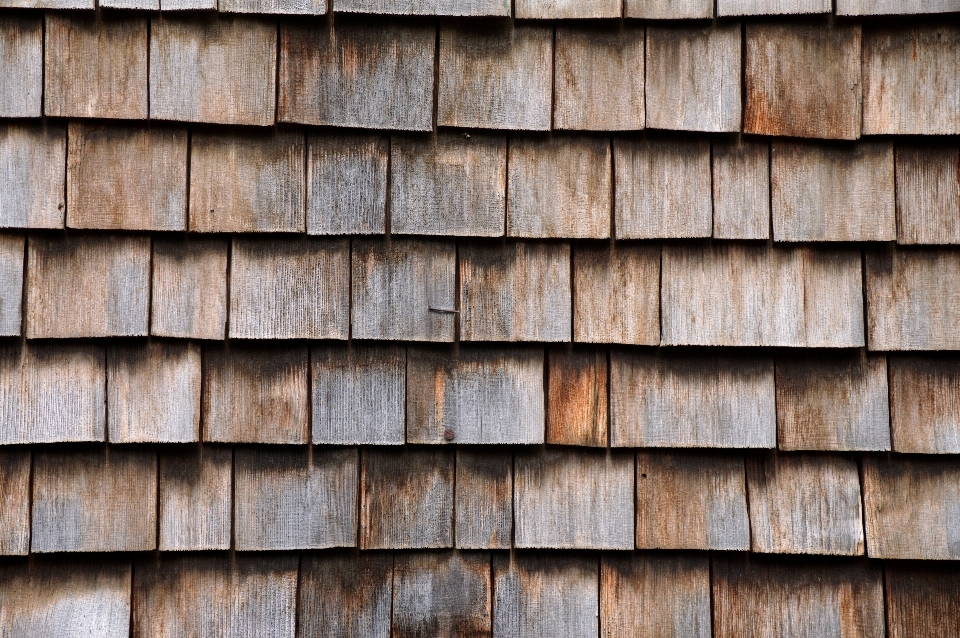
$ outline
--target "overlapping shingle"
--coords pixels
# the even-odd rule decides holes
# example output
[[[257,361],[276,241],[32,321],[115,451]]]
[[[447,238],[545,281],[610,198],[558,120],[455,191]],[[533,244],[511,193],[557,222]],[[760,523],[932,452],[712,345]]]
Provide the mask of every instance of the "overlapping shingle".
[[[960,453],[960,362],[953,358],[936,358],[890,355],[890,408],[893,449],[898,452],[910,453],[955,454]]]
[[[31,489],[30,483],[32,460],[30,451],[25,449],[0,449],[0,555],[28,555],[30,547],[30,519]]]
[[[547,365],[548,375],[547,419],[545,440],[548,444],[596,447],[606,447],[609,439],[608,426],[608,354],[600,349],[569,350],[563,347],[548,349]]]
[[[59,124],[28,125],[2,122],[0,126],[0,180],[5,185],[0,191],[0,227],[27,228],[63,228],[65,219],[66,197],[65,181],[66,149],[67,144],[66,127]]]
[[[960,164],[960,149],[953,145],[933,145],[929,143],[907,143],[898,145],[895,151],[895,162],[898,240],[898,244],[960,244],[960,176],[957,169]]]
[[[0,117],[38,117],[41,113],[43,66],[43,20],[24,16],[11,15],[0,17]]]
[[[231,548],[233,511],[232,505],[234,454],[229,447],[205,445],[160,452],[159,459],[158,525],[159,533],[158,546],[161,551],[225,550]]]
[[[455,491],[455,527],[456,547],[463,549],[509,549],[513,546],[514,512],[514,458],[511,451],[484,449],[471,450],[467,448],[458,450],[456,456]]]
[[[150,333],[155,336],[200,339],[224,339],[227,317],[227,272],[229,241],[221,238],[158,238],[153,240],[150,325]]]
[[[385,135],[345,134],[308,134],[306,202],[306,229],[309,234],[383,234],[386,229],[387,188],[390,139]]]
[[[768,143],[740,138],[735,141],[712,140],[713,237],[720,239],[768,239],[770,235],[770,148]]]

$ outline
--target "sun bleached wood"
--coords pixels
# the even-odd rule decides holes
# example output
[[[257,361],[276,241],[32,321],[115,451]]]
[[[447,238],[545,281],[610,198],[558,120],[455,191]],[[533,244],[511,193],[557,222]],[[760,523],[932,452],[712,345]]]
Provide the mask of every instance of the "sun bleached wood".
[[[608,440],[608,354],[602,349],[576,350],[553,348],[548,351],[548,369],[549,373],[547,407],[546,443],[556,445],[571,445],[591,447],[606,447]]]
[[[617,18],[621,17],[622,2],[615,0],[591,0],[587,1],[573,0],[519,0],[515,6],[515,17],[519,19],[539,19],[544,20],[567,19],[586,19]]]
[[[204,445],[200,446],[185,446],[161,452],[159,456],[159,550],[163,552],[172,551],[223,550],[230,548],[232,523],[233,451],[228,447]]]
[[[897,244],[960,244],[960,149],[955,145],[944,145],[908,143],[898,144],[895,150],[896,200],[897,214]]]
[[[301,560],[299,594],[299,626],[301,635],[328,638],[390,638],[394,557],[388,552],[325,552],[321,554],[304,555]]]
[[[39,228],[62,228],[64,224],[64,213],[66,205],[66,192],[65,187],[66,127],[59,124],[37,124],[1,123],[0,128],[0,182],[5,185],[0,191],[0,227]]]
[[[388,159],[390,143],[387,135],[344,134],[309,134],[307,156],[306,233],[315,235],[384,234],[386,227],[386,208]]]
[[[42,18],[12,15],[5,15],[0,20],[0,117],[8,118],[17,117],[39,117],[41,112],[43,89],[43,23]]]
[[[22,233],[0,233],[0,336],[18,336],[21,331],[23,311],[23,289],[25,237]]]
[[[227,315],[227,266],[229,243],[226,238],[168,238],[154,237],[153,242],[150,334],[158,336],[199,339],[224,339]]]
[[[708,0],[625,0],[624,7],[624,16],[628,18],[639,18],[651,20],[663,20],[709,18],[714,17],[714,4]]]
[[[833,7],[832,0],[717,0],[717,16],[726,16],[771,15],[789,15],[823,13],[830,13]],[[844,1],[839,0],[838,5]]]
[[[30,546],[30,478],[32,461],[30,449],[0,449],[0,555],[28,555]]]
[[[217,11],[218,0],[160,0],[160,6],[163,11],[203,10],[208,10]]]
[[[713,217],[713,237],[720,239],[768,239],[770,231],[770,188],[769,143],[739,139],[735,141],[716,140],[712,142]]]
[[[570,341],[572,317],[570,247],[568,243],[553,244],[529,242],[516,242],[503,245],[464,244],[459,246],[460,338],[465,341]]]
[[[837,0],[836,15],[898,15],[946,13],[960,11],[960,2],[956,0]]]
[[[960,579],[955,565],[951,563],[935,563],[928,562],[917,565],[886,564],[885,569],[885,589],[888,635],[892,638],[907,638],[918,635],[948,635],[960,633]]]
[[[894,451],[905,453],[954,454],[960,453],[960,361],[954,357],[942,358],[891,355],[889,363],[890,371],[890,406],[891,426]]]
[[[549,130],[551,125],[553,45],[553,28],[533,22],[514,25],[513,21],[498,21],[482,25],[449,22],[441,23],[439,41],[439,76],[437,122],[439,126],[517,130]]]
[[[334,11],[341,12],[405,15],[449,16],[511,16],[511,5],[500,0],[333,0]]]
[[[218,8],[220,12],[229,13],[307,15],[322,15],[327,13],[328,5],[327,0],[219,0]]]
[[[455,496],[455,533],[456,547],[460,549],[510,549],[513,537],[513,455],[511,451],[489,450],[472,450],[468,448],[459,448],[456,455]]]

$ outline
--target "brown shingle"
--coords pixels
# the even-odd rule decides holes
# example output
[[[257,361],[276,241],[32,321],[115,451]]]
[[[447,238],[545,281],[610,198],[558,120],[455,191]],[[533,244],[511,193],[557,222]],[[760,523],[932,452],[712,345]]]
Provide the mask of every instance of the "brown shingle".
[[[890,404],[891,426],[894,451],[905,453],[950,454],[960,453],[960,361],[955,357],[904,356],[890,355]]]
[[[556,445],[572,445],[592,447],[606,447],[608,440],[608,354],[600,349],[569,350],[560,346],[548,350],[548,385],[546,443]]]
[[[320,554],[304,555],[301,562],[298,606],[300,633],[306,636],[338,636],[346,638],[390,638],[394,557],[390,552],[325,552]]]
[[[21,233],[0,233],[0,336],[20,336],[23,314],[22,300],[23,296],[25,236]]]
[[[12,555],[25,555],[29,554],[30,538],[30,485],[32,458],[30,449],[2,449],[0,453],[0,554],[7,556]]]
[[[153,239],[151,307],[151,334],[157,336],[200,339],[224,339],[227,314],[227,269],[229,242],[227,238],[157,238]]]
[[[43,66],[43,21],[38,17],[30,17],[14,15],[4,15],[0,20],[0,117],[39,117],[41,113]]]
[[[66,161],[67,127],[59,124],[39,124],[1,123],[0,128],[0,181],[4,186],[0,191],[0,227],[29,228],[62,228],[64,224],[66,201]]]

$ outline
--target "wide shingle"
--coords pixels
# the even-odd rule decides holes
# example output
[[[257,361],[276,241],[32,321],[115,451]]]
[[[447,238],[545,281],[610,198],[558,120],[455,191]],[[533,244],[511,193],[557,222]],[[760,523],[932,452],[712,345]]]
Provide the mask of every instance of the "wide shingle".
[[[621,14],[622,2],[618,0],[517,0],[515,8],[515,17],[519,19],[558,19],[619,18]]]
[[[298,603],[299,613],[298,624],[302,635],[353,638],[390,638],[394,557],[389,552],[325,552],[321,554],[304,555],[301,562]]]
[[[372,13],[377,14],[448,16],[510,16],[510,3],[505,3],[501,0],[333,0],[333,9],[338,12]]]
[[[717,0],[717,16],[763,15],[787,15],[821,13],[830,13],[832,9],[832,0]]]
[[[898,15],[946,13],[960,11],[960,2],[956,0],[837,0],[836,13],[840,15]]]
[[[920,565],[907,565],[887,564],[885,571],[885,586],[888,630],[890,638],[905,638],[918,635],[943,635],[960,634],[960,578],[955,563],[945,563],[937,564],[925,563]]]
[[[665,20],[711,18],[714,14],[714,4],[709,0],[625,0],[624,15],[628,18],[640,18],[650,20]]]

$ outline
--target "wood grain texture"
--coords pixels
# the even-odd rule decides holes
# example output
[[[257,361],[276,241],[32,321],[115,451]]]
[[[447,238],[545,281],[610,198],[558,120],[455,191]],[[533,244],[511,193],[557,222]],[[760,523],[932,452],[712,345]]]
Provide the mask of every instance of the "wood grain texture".
[[[447,240],[398,239],[355,239],[352,244],[351,331],[353,338],[364,339],[450,342],[454,340],[456,300],[456,244]]]
[[[460,636],[480,637],[491,636],[491,562],[489,553],[471,552],[398,553],[395,562],[394,575],[392,636],[398,638]]]
[[[776,366],[778,447],[783,450],[889,450],[891,441],[887,365],[886,357],[857,352],[824,353],[777,356]]]
[[[530,242],[516,242],[502,245],[463,244],[459,246],[459,297],[461,305],[459,332],[462,341],[531,341],[562,342],[571,340],[572,305],[570,245],[566,243],[553,244]]]
[[[269,550],[312,549],[355,546],[357,525],[358,453],[355,448],[331,449],[274,449],[260,448],[238,448],[235,453],[235,491],[241,497],[236,500],[234,519],[234,536],[236,550]]]
[[[41,113],[43,89],[43,21],[38,17],[11,15],[0,17],[0,117],[39,117]]]
[[[660,291],[661,249],[659,245],[641,244],[612,244],[607,246],[576,246],[573,253],[573,340],[577,342],[616,343],[643,345],[658,345],[660,341]]]
[[[684,238],[707,237],[712,234],[712,207],[710,153],[710,141],[705,138],[688,139],[640,138],[640,139],[614,139],[615,193],[615,217],[616,239]]]
[[[98,0],[98,8],[125,9],[131,9],[160,11],[160,0]]]
[[[5,185],[0,191],[0,227],[39,228],[62,228],[64,224],[64,212],[66,205],[66,126],[59,124],[35,124],[27,125],[3,122],[0,126],[0,182]]]
[[[720,239],[768,239],[770,235],[770,145],[765,141],[740,140],[734,141],[712,140],[713,213],[713,237]]]
[[[407,363],[407,442],[412,443],[445,443],[448,431],[456,444],[543,444],[545,418],[543,394],[543,349],[507,347],[489,349],[466,346],[458,350],[409,348]]]
[[[386,227],[389,139],[386,135],[346,134],[312,134],[308,134],[306,202],[306,229],[309,234],[325,235],[366,234],[384,234]]]
[[[453,522],[455,458],[453,450],[422,448],[405,448],[401,451],[387,449],[365,448],[361,450],[360,549],[395,549],[452,547],[453,543]]]
[[[462,549],[510,549],[513,537],[513,456],[512,451],[486,450],[472,450],[468,448],[459,448],[456,455],[455,496],[455,533],[456,547]]]
[[[191,10],[217,10],[218,0],[160,0],[161,10],[166,11]]]
[[[640,130],[644,128],[645,113],[644,94],[645,53],[644,49],[645,29],[628,23],[620,23],[615,26],[597,24],[589,26],[565,27],[562,23],[557,25],[555,39],[553,127],[562,130]]]
[[[667,345],[716,345],[810,347],[860,347],[864,346],[863,305],[860,251],[843,248],[784,247],[767,245],[727,243],[668,245],[663,247],[661,304],[662,322],[662,344]]]
[[[305,555],[301,560],[299,594],[299,635],[323,638],[390,638],[394,558],[389,552],[326,552],[321,554]]]
[[[205,441],[303,444],[308,442],[309,399],[308,394],[308,351],[306,346],[275,347],[246,347],[234,345],[228,348],[208,347],[204,351],[203,410],[203,435]]]
[[[26,314],[25,329],[27,338],[67,338],[147,335],[148,322],[150,251],[150,237],[138,235],[74,235],[67,237],[30,236],[28,241],[27,278],[25,305]]]
[[[440,132],[431,137],[394,137],[391,149],[390,219],[392,232],[398,234],[474,236],[503,236],[505,229],[507,158],[507,145],[505,136],[478,134],[457,135],[449,132]]]
[[[448,22],[441,23],[439,41],[439,77],[437,121],[439,126],[517,130],[549,130],[551,125],[553,45],[553,29],[533,22],[514,25],[513,21],[499,21],[482,25]]]
[[[833,8],[832,0],[717,0],[717,16],[775,15],[790,15],[820,13],[830,13]],[[839,0],[838,5],[845,1]]]
[[[636,547],[644,549],[748,550],[750,545],[750,530],[743,454],[733,453],[640,452],[636,456]]]
[[[612,553],[601,556],[600,593],[600,638],[644,638],[658,636],[686,636],[692,638],[711,638],[710,567],[707,556],[692,555],[642,554],[625,555]]]
[[[229,13],[307,15],[322,15],[327,13],[328,4],[326,0],[219,0],[219,12]]]
[[[117,448],[105,448],[98,451],[40,452],[35,453],[33,475],[31,551],[35,553],[52,552],[103,552],[152,550],[156,548],[157,496],[157,454],[152,451]]]
[[[215,238],[167,238],[155,237],[153,241],[150,333],[155,336],[220,340],[224,338],[227,315],[227,267],[229,244],[227,239]]]
[[[164,551],[224,550],[230,548],[232,523],[233,451],[228,447],[204,445],[184,447],[161,452],[159,456],[159,550]]]
[[[866,252],[866,305],[868,340],[870,350],[960,350],[960,334],[954,328],[960,320],[960,291],[956,284],[960,279],[960,252],[947,248],[916,250],[887,247]]]
[[[738,21],[702,27],[648,27],[646,37],[646,128],[717,132],[736,132],[741,129],[741,27]]]
[[[744,133],[797,137],[839,139],[858,139],[861,131],[861,24],[842,22],[826,28],[818,23],[750,23],[746,29]]]
[[[891,356],[889,364],[890,370],[890,411],[893,448],[897,453],[960,454],[960,361],[954,357],[940,358],[909,356]]]
[[[896,15],[945,13],[960,11],[960,3],[956,0],[837,0],[836,15]]]
[[[773,448],[776,444],[774,366],[772,358],[677,355],[658,355],[615,350],[611,352],[610,402],[611,420],[611,445],[615,447],[702,447]]]
[[[431,131],[433,126],[434,64],[436,25],[434,21],[414,22],[344,16],[324,24],[282,25],[280,32],[280,59],[278,121],[355,128],[391,129],[413,131]]]
[[[186,230],[186,207],[188,135],[186,129],[136,126],[105,126],[71,121],[68,134],[67,187],[67,225],[72,228],[147,230]]]
[[[960,244],[960,149],[955,145],[920,144],[907,142],[896,146],[895,161],[897,221],[897,243],[902,244]]]
[[[639,18],[651,20],[692,19],[701,18],[712,18],[714,14],[714,5],[708,0],[625,0],[624,7],[624,16],[628,18]]]
[[[229,334],[231,338],[276,339],[346,339],[349,334],[349,311],[350,245],[347,239],[321,239],[303,238],[287,240],[249,239],[234,239],[231,260]]]
[[[917,635],[944,636],[960,633],[960,579],[955,565],[950,563],[937,564],[928,562],[918,566],[885,565],[885,586],[888,635],[892,638],[906,638]]]
[[[501,16],[506,17],[511,15],[511,4],[502,0],[334,0],[333,7],[336,12],[344,12],[405,15],[450,16]]]
[[[103,347],[90,344],[27,344],[6,344],[0,351],[0,444],[100,441],[104,440],[106,391],[105,353]]]
[[[274,124],[276,97],[277,21],[245,16],[173,16],[165,14],[151,21],[150,56],[150,114],[152,119],[267,126]]]
[[[18,336],[21,331],[23,312],[23,289],[25,237],[22,233],[0,233],[0,336]]]
[[[520,0],[516,3],[515,12],[515,17],[519,19],[582,19],[615,18],[621,17],[621,2],[614,0],[591,0],[587,1],[575,0]]]
[[[515,460],[514,503],[514,545],[518,548],[602,549],[633,549],[634,545],[634,457],[632,452],[560,448],[517,453]]]
[[[32,460],[30,449],[13,449],[0,450],[0,555],[28,555],[30,547],[30,481]]]
[[[606,447],[608,442],[608,359],[606,351],[600,349],[578,350],[553,348],[548,351],[548,383],[546,440],[547,444],[595,447]]]

